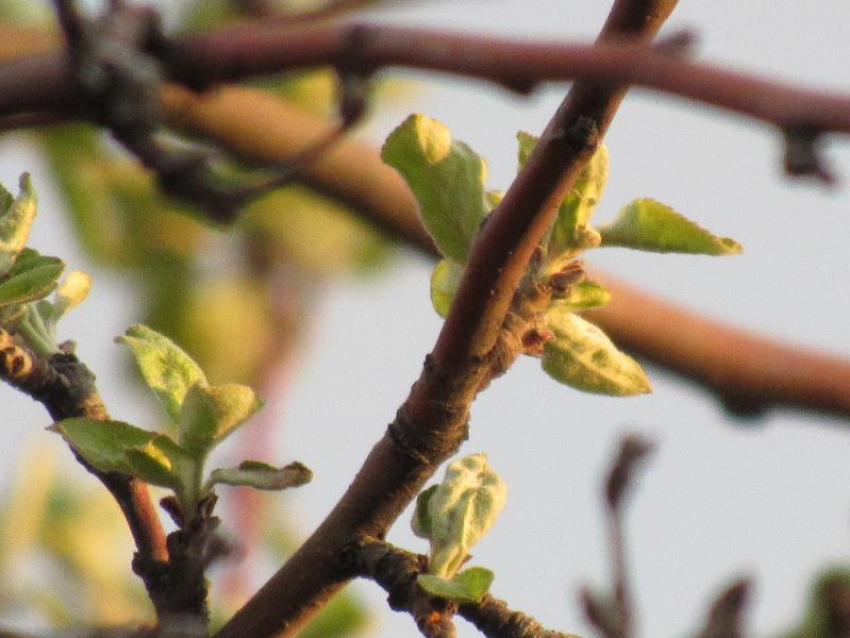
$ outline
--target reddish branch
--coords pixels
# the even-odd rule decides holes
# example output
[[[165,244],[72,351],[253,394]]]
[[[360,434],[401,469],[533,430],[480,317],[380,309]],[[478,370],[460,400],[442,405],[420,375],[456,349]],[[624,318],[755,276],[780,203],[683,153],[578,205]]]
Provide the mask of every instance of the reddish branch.
[[[612,293],[612,301],[602,309],[587,313],[588,317],[603,328],[627,351],[640,355],[661,366],[691,379],[714,392],[729,410],[742,416],[757,415],[772,407],[801,407],[847,418],[850,414],[850,362],[842,358],[785,344],[714,321],[643,293],[608,277],[598,278]]]
[[[367,73],[385,67],[398,66],[445,72],[488,81],[525,93],[541,82],[578,80],[636,85],[700,102],[770,123],[785,131],[834,132],[850,133],[850,97],[843,94],[799,88],[772,80],[683,59],[643,45],[616,41],[591,46],[571,44],[514,41],[503,38],[373,25],[314,24],[307,27],[257,21],[173,40],[162,55],[170,77],[192,87],[323,65]],[[18,57],[0,65],[0,118],[26,112],[60,112],[73,114],[77,106],[64,52],[54,51]]]
[[[850,416],[850,361],[781,343],[700,316],[595,271],[591,275],[611,290],[613,299],[607,306],[587,314],[625,350],[692,380],[715,394],[729,408],[740,414],[752,414],[775,407],[801,407],[844,417]],[[202,97],[174,87],[163,93],[166,116],[170,125],[225,146],[228,150],[255,161],[280,162],[299,153],[310,140],[322,139],[333,125],[253,89],[228,87]],[[312,187],[346,203],[375,226],[429,257],[440,256],[419,220],[416,202],[400,175],[383,163],[373,147],[349,138],[306,169],[301,179]]]
[[[365,539],[351,550],[351,558],[359,575],[374,580],[389,594],[388,603],[393,610],[410,612],[421,632],[427,636],[454,636],[454,628],[451,622],[451,614],[457,614],[472,623],[488,638],[576,638],[570,634],[548,630],[526,614],[509,609],[506,603],[487,594],[480,602],[455,605],[429,595],[418,586],[416,579],[427,568],[427,557],[408,552],[376,539]]]
[[[72,354],[58,353],[47,358],[38,356],[16,342],[10,332],[0,329],[0,378],[43,404],[54,420],[76,417],[103,420],[110,418],[94,385],[94,375]],[[161,577],[168,558],[166,537],[145,484],[124,474],[99,472],[80,459],[81,463],[101,481],[115,498],[127,521],[137,549],[134,559],[134,568],[143,580],[158,611],[163,602]]]
[[[458,448],[466,434],[469,406],[483,383],[489,382],[493,362],[487,360],[500,335],[500,329],[531,254],[551,220],[560,201],[604,134],[625,91],[621,88],[592,86],[575,84],[498,210],[494,212],[473,248],[467,273],[436,345],[411,393],[383,438],[374,447],[354,481],[328,517],[298,551],[231,620],[218,634],[218,638],[250,636],[293,635],[354,573],[342,560],[345,549],[365,537],[381,538],[441,462]],[[675,4],[671,1],[618,1],[603,30],[603,39],[624,34],[645,40],[653,36]]]

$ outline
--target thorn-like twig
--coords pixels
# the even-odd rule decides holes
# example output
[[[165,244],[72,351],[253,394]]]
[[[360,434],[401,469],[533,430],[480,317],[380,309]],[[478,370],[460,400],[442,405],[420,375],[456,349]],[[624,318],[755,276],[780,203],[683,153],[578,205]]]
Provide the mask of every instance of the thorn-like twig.
[[[804,128],[789,128],[784,130],[784,169],[787,174],[796,177],[811,177],[829,186],[833,186],[838,182],[834,173],[828,166],[821,147],[822,132],[816,130]]]
[[[703,629],[695,638],[743,638],[745,634],[743,628],[744,613],[751,597],[752,583],[747,579],[741,579],[735,582],[720,594],[713,603]]]
[[[587,588],[581,592],[581,599],[587,620],[606,638],[629,638],[634,635],[634,613],[625,556],[625,547],[622,517],[625,498],[634,479],[635,472],[639,464],[655,448],[652,444],[634,435],[628,435],[620,441],[618,452],[612,464],[606,479],[604,487],[612,567],[613,593],[610,599]]]

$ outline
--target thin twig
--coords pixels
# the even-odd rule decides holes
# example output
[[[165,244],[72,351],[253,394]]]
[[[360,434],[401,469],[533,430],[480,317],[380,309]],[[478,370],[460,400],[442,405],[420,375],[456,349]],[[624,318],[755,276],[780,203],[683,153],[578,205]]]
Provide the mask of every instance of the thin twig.
[[[54,420],[76,417],[104,420],[110,418],[94,385],[94,376],[73,354],[59,353],[46,358],[38,356],[21,344],[8,332],[0,327],[0,378],[44,405]],[[81,463],[103,483],[115,498],[127,521],[137,549],[134,559],[134,568],[145,583],[154,605],[159,609],[162,603],[161,578],[168,559],[165,534],[146,486],[137,480],[123,474],[99,472],[80,459]]]
[[[716,598],[712,605],[704,627],[696,638],[742,638],[745,634],[743,628],[744,614],[751,598],[752,583],[747,579],[740,579],[733,583]]]
[[[586,618],[603,638],[632,638],[635,634],[635,623],[629,576],[625,556],[625,543],[622,516],[625,496],[632,485],[637,467],[654,448],[651,444],[635,436],[626,436],[620,442],[617,455],[613,461],[604,485],[607,524],[612,571],[612,596],[601,594],[585,587],[580,594]]]

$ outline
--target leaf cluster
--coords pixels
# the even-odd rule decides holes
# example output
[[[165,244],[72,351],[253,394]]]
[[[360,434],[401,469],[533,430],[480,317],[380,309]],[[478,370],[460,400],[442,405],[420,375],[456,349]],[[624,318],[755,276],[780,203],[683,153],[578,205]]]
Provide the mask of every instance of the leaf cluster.
[[[198,514],[199,506],[217,484],[249,487],[265,490],[279,490],[304,484],[310,480],[311,472],[298,462],[279,468],[256,461],[245,461],[235,467],[216,469],[205,476],[204,467],[209,453],[262,407],[263,402],[250,387],[237,384],[211,385],[197,363],[169,339],[145,326],[136,324],[117,340],[129,346],[145,381],[163,406],[176,432],[176,437],[143,429],[125,422],[75,418],[62,420],[53,426],[88,463],[102,472],[118,472],[139,478],[145,482],[172,490],[179,506],[181,523],[186,524]]]
[[[546,308],[535,316],[525,318],[529,323],[527,334],[532,335],[524,353],[541,357],[543,370],[558,381],[584,391],[619,396],[647,393],[652,385],[639,363],[618,349],[602,331],[579,315],[582,311],[607,304],[611,295],[602,285],[589,279],[578,256],[588,250],[608,246],[655,252],[671,252],[725,256],[741,252],[741,246],[732,239],[716,236],[660,202],[645,198],[637,199],[623,207],[613,221],[595,227],[591,221],[608,179],[608,153],[601,145],[561,203],[554,221],[539,244],[517,294],[531,296],[542,292],[550,298]],[[431,279],[431,305],[444,318],[449,312],[478,232],[502,198],[501,192],[486,189],[486,162],[464,143],[453,139],[446,125],[422,115],[412,115],[390,134],[382,149],[383,160],[399,172],[416,196],[422,221],[444,257],[434,268]],[[538,140],[522,131],[518,134],[518,167],[521,171]]]

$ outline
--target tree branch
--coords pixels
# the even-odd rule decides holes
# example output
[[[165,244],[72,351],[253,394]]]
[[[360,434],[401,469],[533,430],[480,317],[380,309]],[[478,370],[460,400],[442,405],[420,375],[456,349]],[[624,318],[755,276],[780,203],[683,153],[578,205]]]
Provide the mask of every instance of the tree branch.
[[[759,416],[769,409],[779,407],[803,408],[847,418],[850,414],[850,360],[790,345],[709,319],[639,291],[607,276],[597,277],[593,276],[612,292],[612,301],[602,309],[590,311],[585,315],[599,325],[624,349],[689,379],[713,392],[729,411],[740,416]]]
[[[542,82],[584,80],[598,83],[635,85],[695,101],[760,120],[794,134],[835,132],[850,133],[850,97],[840,93],[801,88],[759,76],[737,72],[671,55],[668,51],[617,40],[591,46],[575,44],[527,42],[495,37],[386,26],[324,23],[305,26],[283,26],[273,21],[250,21],[218,30],[174,39],[162,53],[167,73],[176,81],[195,87],[318,66],[374,71],[384,67],[404,67],[443,72],[484,80],[525,94]],[[78,96],[73,92],[68,60],[63,50],[19,56],[0,65],[0,117],[35,111],[75,113]]]
[[[94,375],[71,353],[58,353],[47,358],[38,356],[17,342],[9,332],[0,327],[0,378],[44,405],[53,419],[57,421],[65,418],[82,417],[105,421],[109,416],[94,384]],[[115,498],[127,521],[137,549],[134,559],[134,569],[144,582],[155,607],[160,611],[163,572],[168,560],[166,537],[145,484],[123,474],[98,472],[78,456],[82,465],[99,479]]]
[[[562,197],[592,153],[611,121],[626,89],[575,84],[547,128],[530,159],[479,236],[453,307],[420,377],[387,432],[370,453],[356,478],[332,512],[298,551],[218,633],[218,638],[285,636],[294,634],[354,573],[341,559],[345,549],[362,537],[381,537],[443,460],[456,450],[466,435],[469,406],[483,384],[489,383],[495,363],[488,358],[496,352],[502,325],[532,251],[547,228]],[[673,0],[618,0],[603,30],[602,39],[620,34],[648,40],[656,32],[675,4]],[[498,363],[503,370],[513,361],[508,355]]]
[[[407,611],[412,614],[423,635],[454,635],[443,633],[450,624],[450,616],[456,613],[476,626],[485,637],[494,638],[576,638],[570,634],[547,630],[533,619],[521,612],[510,610],[505,602],[486,594],[480,602],[454,605],[430,596],[418,586],[416,579],[427,568],[427,557],[411,553],[376,539],[365,539],[351,551],[351,558],[359,575],[372,579],[389,594],[388,603],[394,611]]]
[[[716,395],[728,409],[742,416],[757,415],[774,407],[800,407],[847,418],[850,414],[850,361],[799,347],[783,344],[704,317],[636,289],[595,269],[592,276],[612,292],[611,303],[584,315],[602,327],[620,347],[655,364],[688,378]],[[281,162],[299,153],[310,140],[322,138],[333,125],[254,89],[228,86],[202,96],[172,85],[162,95],[168,125],[222,145],[234,153],[254,161]],[[345,203],[379,229],[428,257],[440,257],[431,239],[420,223],[415,200],[400,175],[382,162],[374,147],[349,138],[307,167],[299,181]]]

